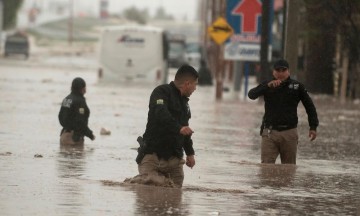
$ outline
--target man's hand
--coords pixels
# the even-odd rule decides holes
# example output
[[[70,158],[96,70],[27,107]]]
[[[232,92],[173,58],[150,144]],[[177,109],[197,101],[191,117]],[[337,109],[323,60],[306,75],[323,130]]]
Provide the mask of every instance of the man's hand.
[[[283,82],[280,80],[273,80],[271,81],[267,84],[269,88],[275,88],[279,86],[281,86],[279,85]]]
[[[194,166],[195,166],[195,160],[194,155],[189,155],[191,156],[187,156],[186,159],[186,165],[191,168]]]
[[[95,140],[95,139],[96,138],[94,134],[91,139],[92,141]]]
[[[185,136],[191,136],[194,132],[190,127],[186,126],[182,127],[180,130],[180,134],[184,135]]]
[[[309,134],[310,141],[312,141],[316,139],[317,134],[315,130],[311,130],[310,129]]]

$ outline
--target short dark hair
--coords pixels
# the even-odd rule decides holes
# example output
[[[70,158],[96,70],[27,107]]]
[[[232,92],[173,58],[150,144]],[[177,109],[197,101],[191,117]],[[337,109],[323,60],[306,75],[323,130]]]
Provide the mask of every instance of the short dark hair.
[[[199,76],[197,71],[191,66],[187,64],[184,64],[178,69],[175,76],[175,80],[177,80],[179,81],[186,77],[190,77],[194,79],[197,79]]]
[[[71,87],[71,91],[75,93],[80,93],[81,89],[87,86],[86,85],[86,84],[84,80],[80,77],[77,77],[73,79]]]

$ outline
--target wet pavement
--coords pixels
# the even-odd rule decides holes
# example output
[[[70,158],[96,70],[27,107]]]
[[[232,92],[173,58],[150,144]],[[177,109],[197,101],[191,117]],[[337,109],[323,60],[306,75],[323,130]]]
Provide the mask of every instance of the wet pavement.
[[[359,137],[360,123],[360,105],[352,102],[341,106],[333,97],[312,95],[318,110],[320,123],[317,140],[310,142],[307,137],[307,117],[303,107],[299,104],[299,131],[300,135],[297,165],[260,165],[260,138],[258,129],[263,112],[263,105],[256,101],[235,100],[225,94],[223,102],[215,101],[213,87],[199,87],[190,100],[192,115],[190,125],[195,131],[193,137],[196,154],[196,166],[192,169],[185,167],[185,179],[183,188],[179,189],[123,184],[124,179],[137,174],[137,166],[135,162],[137,142],[136,138],[144,132],[146,122],[148,98],[154,86],[125,83],[107,86],[98,82],[95,68],[76,69],[47,66],[43,68],[33,64],[2,64],[2,58],[0,64],[0,215],[360,215],[360,141]],[[97,137],[95,141],[86,140],[84,147],[70,148],[60,148],[59,143],[60,126],[57,117],[62,99],[69,93],[71,80],[77,76],[82,76],[87,82],[87,102],[91,111],[89,125]],[[101,127],[111,131],[111,135],[104,136],[100,135]],[[12,58],[12,62],[23,61]]]

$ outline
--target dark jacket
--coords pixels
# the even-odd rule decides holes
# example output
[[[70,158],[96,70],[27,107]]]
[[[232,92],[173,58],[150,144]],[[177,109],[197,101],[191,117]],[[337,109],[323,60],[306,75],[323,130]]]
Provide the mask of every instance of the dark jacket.
[[[264,127],[272,126],[276,129],[283,127],[284,129],[293,128],[297,127],[298,122],[297,109],[300,100],[304,106],[307,113],[310,130],[315,130],[319,124],[316,109],[314,105],[303,84],[289,77],[287,80],[282,83],[279,87],[275,88],[269,88],[267,85],[268,81],[262,83],[249,91],[248,96],[249,98],[254,100],[260,96],[264,96],[265,106],[265,112],[263,120]]]
[[[194,155],[193,143],[190,136],[184,136],[180,134],[181,127],[189,125],[189,120],[191,117],[190,108],[188,104],[188,98],[182,96],[179,90],[175,86],[174,81],[169,84],[161,85],[155,88],[150,96],[148,118],[145,132],[143,136],[146,144],[145,154],[157,153],[158,157],[166,160],[173,156],[180,158],[183,158],[183,152],[185,149],[186,155]]]
[[[88,127],[88,120],[90,113],[90,111],[86,103],[84,96],[82,94],[73,92],[65,98],[62,103],[58,117],[60,123],[63,127],[62,131],[74,131],[74,135],[73,137],[74,141],[78,141],[79,138],[86,136],[92,139],[93,137],[93,133]]]

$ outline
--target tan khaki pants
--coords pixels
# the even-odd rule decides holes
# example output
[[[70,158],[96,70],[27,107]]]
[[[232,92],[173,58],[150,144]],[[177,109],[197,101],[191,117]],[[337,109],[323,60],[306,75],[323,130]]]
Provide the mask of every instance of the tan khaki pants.
[[[60,145],[82,145],[84,144],[84,140],[82,137],[79,142],[74,142],[72,138],[73,135],[73,131],[69,132],[63,132],[60,137]]]
[[[261,163],[275,163],[277,157],[280,153],[281,164],[296,164],[296,159],[298,140],[298,135],[297,128],[282,131],[272,130],[270,134],[267,128],[265,128],[262,133],[261,154]]]
[[[159,160],[155,152],[152,154],[147,154],[138,166],[139,174],[142,175],[146,175],[154,179],[154,181],[162,181],[166,184],[167,179],[171,179],[177,187],[182,187],[184,176],[183,165],[185,164],[185,160],[176,157],[172,157],[168,160],[162,160],[164,159]]]

